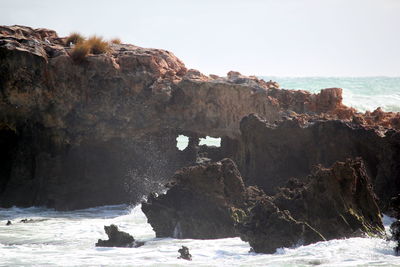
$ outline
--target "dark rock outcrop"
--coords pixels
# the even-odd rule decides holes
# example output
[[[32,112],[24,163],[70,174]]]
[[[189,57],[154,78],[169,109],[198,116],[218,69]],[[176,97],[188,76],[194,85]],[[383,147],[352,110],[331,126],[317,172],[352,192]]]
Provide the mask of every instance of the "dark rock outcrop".
[[[399,220],[400,218],[400,194],[399,194],[396,196],[392,197],[389,201],[385,210],[385,212],[388,216],[393,217]]]
[[[280,188],[280,192],[272,197],[266,197],[260,201],[249,211],[249,215],[244,217],[237,226],[241,237],[244,241],[248,241],[255,252],[270,253],[275,252],[276,248],[310,244],[318,241],[367,235],[372,236],[384,236],[384,230],[379,209],[376,203],[366,171],[361,160],[349,160],[345,162],[337,162],[329,169],[325,169],[318,166],[308,178],[308,182],[302,183],[296,180],[290,180],[285,188]]]
[[[324,241],[325,239],[322,235],[308,224],[304,222],[298,221],[291,216],[289,212],[285,210],[281,211],[268,197],[266,197],[258,202],[250,211],[249,216],[244,218],[237,226],[238,231],[242,240],[248,242],[253,250],[258,253],[274,253],[277,248],[286,247],[291,247],[301,245],[306,245],[320,241]]]
[[[184,246],[177,251],[180,253],[180,257],[179,255],[178,259],[182,259],[191,261],[192,260],[192,256],[189,251],[188,247]]]
[[[323,120],[319,118],[312,120],[308,119],[304,121],[296,117],[289,117],[285,120],[272,124],[253,114],[242,119],[241,130],[242,134],[240,148],[237,149],[238,153],[234,156],[243,176],[247,178],[245,183],[259,185],[267,194],[274,194],[277,188],[283,186],[291,177],[304,178],[312,171],[314,165],[320,164],[324,167],[328,167],[337,161],[344,161],[348,158],[360,157],[364,160],[367,173],[371,178],[376,193],[380,199],[381,203],[385,203],[393,196],[397,195],[400,190],[400,132],[381,128],[370,128],[349,122],[337,120]]]
[[[380,212],[364,165],[361,159],[336,162],[329,170],[316,165],[312,174],[303,182],[292,179],[273,196],[268,196],[261,190],[254,186],[245,187],[238,169],[232,160],[225,159],[219,162],[202,164],[197,166],[184,168],[176,173],[171,183],[167,185],[169,189],[165,195],[150,195],[147,202],[142,203],[142,209],[158,237],[192,238],[205,239],[239,236],[244,240],[248,241],[255,252],[273,253],[277,248],[308,244],[325,240],[358,236],[381,236],[384,232]]]
[[[392,235],[391,239],[394,241],[398,242],[397,243],[396,247],[394,249],[395,254],[398,256],[400,255],[400,220],[398,220],[393,223],[392,223],[390,227],[390,231]]]
[[[307,222],[327,239],[344,238],[366,234],[371,236],[384,235],[384,230],[381,215],[371,183],[361,159],[348,159],[344,162],[337,162],[330,168],[324,168],[317,166],[313,169],[313,173],[307,178],[307,182],[303,183],[294,180],[290,180],[286,187],[280,188],[279,192],[271,200],[281,209],[290,211],[291,215],[298,220]]]
[[[107,240],[101,240],[100,238],[96,244],[95,243],[96,247],[139,247],[145,244],[143,243],[145,242],[141,242],[135,241],[135,240],[131,235],[125,232],[121,231],[119,231],[117,226],[113,224],[109,225],[111,226],[104,226],[104,229],[109,239]]]
[[[12,225],[12,223],[9,219],[6,224],[6,226]]]
[[[173,178],[171,183],[166,186],[170,188],[166,194],[157,196],[153,195],[149,196],[147,202],[142,203],[142,209],[153,228],[157,237],[189,238],[206,239],[232,237],[237,236],[234,226],[235,222],[233,211],[242,208],[246,205],[247,192],[239,172],[234,162],[229,159],[225,159],[219,162],[212,163],[184,168],[178,171]]]

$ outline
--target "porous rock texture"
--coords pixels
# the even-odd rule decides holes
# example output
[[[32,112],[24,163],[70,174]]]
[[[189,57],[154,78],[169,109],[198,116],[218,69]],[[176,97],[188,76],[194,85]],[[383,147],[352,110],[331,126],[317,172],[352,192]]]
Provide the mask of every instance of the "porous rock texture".
[[[245,176],[257,181],[263,180],[253,171],[259,162],[246,161],[246,149],[242,147],[240,124],[241,119],[251,113],[255,113],[272,124],[285,116],[304,116],[309,114],[329,120],[336,119],[353,122],[357,125],[371,125],[396,129],[400,128],[400,115],[377,110],[371,113],[360,114],[342,104],[342,90],[338,88],[324,89],[318,95],[300,91],[279,89],[279,85],[272,81],[267,82],[252,76],[248,77],[236,72],[229,72],[227,77],[207,76],[195,70],[187,70],[183,63],[169,51],[158,49],[149,49],[127,44],[110,44],[110,52],[96,55],[89,54],[82,62],[74,62],[70,56],[72,49],[54,30],[16,26],[0,26],[0,207],[42,205],[59,209],[75,209],[108,204],[137,203],[143,195],[159,189],[159,184],[164,182],[179,168],[193,164],[200,153],[214,160],[232,156]],[[198,138],[206,136],[222,137],[222,148],[213,151],[198,147]],[[182,152],[176,148],[176,138],[179,133],[190,137],[189,147]],[[398,172],[391,178],[373,179],[384,182],[380,188],[385,188],[391,179],[396,179]],[[385,170],[392,169],[392,161],[387,161]],[[389,155],[393,149],[394,144],[388,143]],[[368,168],[370,160],[366,159]]]

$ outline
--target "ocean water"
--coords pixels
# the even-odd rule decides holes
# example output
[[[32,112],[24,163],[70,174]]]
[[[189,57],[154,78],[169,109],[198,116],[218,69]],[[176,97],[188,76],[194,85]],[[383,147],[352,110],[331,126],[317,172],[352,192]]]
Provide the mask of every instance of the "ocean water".
[[[294,248],[281,248],[274,254],[269,255],[263,254],[249,253],[250,246],[238,238],[231,238],[212,240],[194,240],[190,239],[182,240],[170,238],[156,238],[154,233],[145,216],[141,211],[140,206],[132,207],[121,205],[116,206],[106,206],[82,210],[66,212],[60,212],[43,208],[20,208],[0,209],[0,266],[317,266],[400,266],[400,257],[394,256],[393,251],[394,243],[375,238],[353,238],[316,243],[311,245]],[[128,232],[137,239],[146,242],[144,246],[137,248],[103,248],[95,247],[98,238],[107,239],[102,226],[112,224],[118,225],[121,230]],[[188,261],[177,259],[179,255],[178,250],[183,244],[189,248],[194,260]],[[24,223],[18,222],[24,218],[39,220],[33,223]],[[384,221],[387,227],[393,220],[385,216]],[[12,220],[13,224],[9,226],[5,225],[8,220]]]
[[[400,77],[288,77],[260,76],[265,80],[271,80],[276,81],[280,84],[281,88],[288,89],[298,89],[305,90],[316,93],[325,88],[339,87],[343,89],[343,102],[345,105],[353,107],[362,112],[369,110],[372,111],[379,107],[386,111],[400,112]]]

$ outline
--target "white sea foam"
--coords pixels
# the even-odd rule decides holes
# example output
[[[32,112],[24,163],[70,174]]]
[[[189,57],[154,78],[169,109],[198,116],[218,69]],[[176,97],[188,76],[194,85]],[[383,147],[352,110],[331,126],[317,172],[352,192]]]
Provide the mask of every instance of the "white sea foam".
[[[213,240],[194,240],[188,239],[182,240],[170,238],[157,239],[139,205],[133,209],[123,206],[107,206],[83,210],[67,212],[58,212],[50,209],[38,208],[18,209],[20,208],[0,209],[0,266],[155,266],[311,266],[315,265],[326,266],[391,266],[400,265],[400,258],[393,255],[394,243],[375,238],[354,238],[339,240],[333,240],[295,248],[282,248],[272,255],[249,253],[250,246],[238,238],[229,238]],[[103,227],[112,223],[118,225],[121,230],[131,233],[136,239],[146,241],[144,246],[137,248],[98,248],[94,246],[98,238],[107,239]],[[193,261],[189,262],[177,258],[179,248],[183,245],[188,246],[193,257]],[[23,218],[34,219],[47,219],[34,223],[18,223]],[[12,226],[4,226],[8,219],[14,221]],[[390,218],[384,217],[386,225],[391,222]]]

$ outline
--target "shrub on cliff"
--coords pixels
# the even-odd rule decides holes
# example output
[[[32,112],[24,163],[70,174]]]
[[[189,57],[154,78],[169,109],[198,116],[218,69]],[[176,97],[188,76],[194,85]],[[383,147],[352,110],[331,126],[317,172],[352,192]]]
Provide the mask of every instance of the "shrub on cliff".
[[[65,43],[66,46],[70,46],[71,43],[75,45],[81,43],[85,41],[85,37],[84,37],[80,34],[76,32],[74,32],[70,34],[66,40]]]
[[[90,53],[90,49],[91,49],[88,43],[86,42],[82,42],[84,43],[78,43],[72,50],[70,54],[71,58],[76,62],[83,62],[88,54]]]
[[[110,40],[110,43],[115,44],[121,44],[122,42],[120,38],[114,38]]]
[[[91,37],[86,41],[85,42],[90,48],[90,52],[93,54],[102,54],[108,52],[110,49],[108,42],[104,41],[103,38],[95,35]]]

